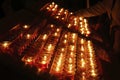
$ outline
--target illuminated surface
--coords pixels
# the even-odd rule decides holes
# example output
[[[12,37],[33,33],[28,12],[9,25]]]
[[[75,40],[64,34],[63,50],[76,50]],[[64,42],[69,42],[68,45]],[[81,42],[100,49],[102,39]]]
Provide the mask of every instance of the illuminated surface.
[[[36,67],[38,71],[38,73],[44,73],[47,71],[50,75],[55,76],[59,79],[64,79],[68,78],[71,80],[98,80],[101,74],[99,71],[99,67],[101,67],[97,62],[95,53],[94,46],[91,40],[85,39],[79,36],[78,33],[76,33],[79,32],[80,33],[86,37],[88,37],[90,34],[90,30],[87,23],[87,20],[81,17],[74,17],[74,19],[70,21],[67,22],[65,26],[58,25],[49,23],[45,23],[46,24],[42,30],[39,26],[30,28],[26,25],[19,27],[28,28],[28,31],[22,32],[19,35],[20,37],[15,38],[10,46],[10,47],[13,51],[18,53],[19,56],[23,56],[21,60],[26,64],[24,65],[28,65]],[[72,13],[67,10],[66,10],[63,8],[59,8],[57,4],[53,3],[52,3],[45,8],[46,12],[52,14],[48,16],[50,16],[55,19],[57,18],[58,21],[62,21],[65,22],[67,18],[68,15],[72,15]],[[1,45],[5,48],[9,46],[10,45],[6,42]],[[70,32],[69,29],[74,29],[78,32],[75,32]],[[9,52],[9,48],[8,50],[4,50],[4,51]],[[42,25],[44,24],[41,22],[39,23]],[[65,30],[64,27],[68,29]],[[2,50],[3,48],[0,47]]]

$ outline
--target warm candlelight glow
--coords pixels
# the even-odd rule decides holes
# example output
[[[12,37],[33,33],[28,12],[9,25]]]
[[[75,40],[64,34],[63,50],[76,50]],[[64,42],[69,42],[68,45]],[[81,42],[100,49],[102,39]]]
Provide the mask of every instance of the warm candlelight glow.
[[[55,5],[55,2],[52,2],[52,5]]]
[[[68,73],[73,73],[73,66],[74,65],[70,64],[68,66]]]
[[[55,70],[57,72],[61,71],[60,70],[63,58],[63,54],[61,53],[57,62],[57,64]]]
[[[55,31],[60,32],[60,28],[56,28],[58,29]]]
[[[64,41],[63,39],[63,43],[66,44],[67,42],[66,38]]]
[[[81,62],[81,67],[84,68],[85,66],[85,61],[82,57]]]
[[[65,20],[65,18],[62,18],[62,20]]]
[[[72,39],[75,39],[76,38],[76,34],[74,32],[72,35]]]
[[[27,34],[26,37],[28,39],[30,39],[31,35],[29,34]]]
[[[9,41],[4,41],[2,45],[5,49],[6,48],[9,47],[10,43]]]
[[[60,16],[56,16],[57,20],[59,17]]]
[[[85,43],[83,42],[85,42],[83,38],[82,38],[80,43],[83,44]]]
[[[84,22],[87,23],[87,21],[88,20],[84,19]]]
[[[47,63],[47,59],[48,59],[46,55],[44,55],[42,59],[41,64],[46,64]]]
[[[58,36],[58,33],[56,32],[55,31],[54,36]]]
[[[73,25],[70,24],[69,23],[67,27],[69,28]]]
[[[41,64],[46,64],[47,62],[43,60],[42,62],[41,60]]]
[[[33,61],[33,57],[29,57],[25,58],[23,56],[22,61],[24,61],[26,65],[29,64],[31,64]]]
[[[66,49],[62,48],[61,51],[64,52],[65,50]]]
[[[48,36],[46,35],[48,34],[44,34],[42,39],[45,40],[46,40]]]
[[[75,50],[75,46],[73,45],[71,45],[70,48],[71,51],[74,51]]]
[[[23,27],[24,29],[28,29],[30,27],[28,25],[24,25]]]
[[[55,25],[51,24],[50,27],[53,28],[54,26]]]
[[[53,46],[52,44],[49,44],[47,48],[48,51],[51,51]]]
[[[69,63],[72,63],[73,62],[72,58],[70,58],[68,59]]]
[[[96,77],[97,75],[95,72],[95,70],[91,70],[91,76]]]
[[[79,17],[79,20],[82,21],[84,19],[81,17]]]
[[[81,45],[81,51],[85,52],[84,51],[84,47],[85,46]]]

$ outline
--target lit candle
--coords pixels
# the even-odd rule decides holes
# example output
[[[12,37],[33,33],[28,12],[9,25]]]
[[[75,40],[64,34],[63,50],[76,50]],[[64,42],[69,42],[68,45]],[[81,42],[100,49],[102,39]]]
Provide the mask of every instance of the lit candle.
[[[85,76],[85,72],[82,72],[82,76],[81,80],[87,80]]]
[[[79,17],[79,20],[82,21],[84,19],[81,17]]]
[[[26,37],[28,39],[30,39],[31,35],[29,34],[27,34]]]
[[[52,43],[51,45],[50,43],[47,48],[47,51],[52,51],[53,47]]]
[[[50,27],[53,28],[54,26],[55,25],[51,24]]]
[[[81,62],[81,67],[84,68],[85,68],[85,61],[82,57]]]
[[[2,45],[4,48],[8,48],[10,44],[10,42],[8,41],[4,41],[2,44]]]
[[[60,17],[58,16],[54,17],[58,19]]]
[[[42,57],[41,64],[43,64],[43,65],[47,63],[48,57],[47,59],[47,55],[45,55]]]
[[[72,35],[72,39],[75,39],[76,37],[76,33],[73,33]]]
[[[60,72],[60,70],[62,66],[61,63],[62,65],[63,57],[63,53],[60,53],[59,59],[58,59],[55,70],[56,72]]]
[[[69,58],[68,61],[70,63],[74,62],[73,61],[72,58]]]
[[[73,71],[73,64],[69,64],[68,67],[68,73],[71,73],[72,75]]]
[[[42,39],[45,40],[46,40],[48,36],[46,35],[48,34],[44,34]]]
[[[72,57],[76,54],[74,52],[70,52],[70,56]]]
[[[68,24],[67,28],[68,27],[69,29],[72,25],[73,24]]]
[[[23,27],[24,29],[28,29],[30,27],[28,25],[24,25]]]
[[[97,75],[94,69],[92,69],[91,72],[91,76],[96,77]]]
[[[80,40],[81,45],[82,44],[84,44],[84,42],[85,42],[83,38]]]
[[[74,51],[75,50],[75,46],[73,45],[71,45],[70,48],[71,51]]]
[[[64,37],[67,38],[68,36],[69,35],[65,34]]]
[[[64,41],[63,39],[63,43],[66,44],[67,42],[66,38]]]
[[[55,31],[60,32],[60,28],[56,28],[58,29]]]
[[[28,58],[23,57],[22,60],[23,61],[24,61],[26,65],[28,64],[32,64],[33,60],[33,57],[26,57]]]
[[[56,32],[55,31],[54,36],[58,36],[58,33]]]
[[[65,48],[61,48],[61,51],[64,52],[65,50]]]
[[[88,20],[84,19],[84,22],[87,23],[87,21]]]
[[[84,51],[84,47],[85,46],[81,45],[81,51],[85,52]]]

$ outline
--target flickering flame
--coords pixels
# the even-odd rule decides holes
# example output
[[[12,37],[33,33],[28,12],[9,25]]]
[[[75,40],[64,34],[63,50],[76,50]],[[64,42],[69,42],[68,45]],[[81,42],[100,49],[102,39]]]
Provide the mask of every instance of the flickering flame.
[[[46,35],[48,34],[44,34],[42,39],[45,40],[46,40],[48,36]]]
[[[69,23],[67,27],[69,28],[73,25],[70,24]]]
[[[64,52],[65,50],[66,49],[62,48],[61,51]]]
[[[81,62],[81,67],[84,68],[85,66],[85,61],[82,57]]]
[[[75,53],[74,52],[70,52],[70,56],[73,57]]]
[[[84,44],[84,39],[82,38],[80,43],[83,44]]]
[[[52,2],[52,5],[55,5],[55,2]]]
[[[82,21],[84,19],[81,17],[79,17],[79,20]]]
[[[60,68],[58,67],[57,66],[55,71],[58,72],[60,71]]]
[[[67,42],[66,38],[64,41],[63,39],[63,43],[66,44]]]
[[[29,64],[33,62],[33,58],[31,57],[24,58],[23,56],[22,61],[26,62],[25,63],[25,64]]]
[[[28,29],[30,27],[28,25],[24,25],[23,27],[24,29]]]
[[[60,28],[56,28],[58,29],[55,31],[59,32],[60,30]]]
[[[54,8],[56,9],[58,7],[57,3]]]
[[[56,32],[55,31],[54,36],[58,36],[58,33]]]
[[[65,20],[65,18],[62,18],[62,20]]]
[[[54,26],[55,25],[51,24],[50,27],[53,28]]]
[[[63,54],[61,53],[56,65],[55,71],[58,72],[60,71],[61,66],[63,58]]]
[[[26,38],[29,39],[30,39],[31,35],[29,34],[27,34]]]
[[[74,32],[72,35],[72,39],[75,39],[76,38],[76,34]]]
[[[47,62],[43,60],[41,63],[42,64],[46,64]]]
[[[49,44],[47,48],[48,51],[51,51],[53,47],[52,44]]]
[[[73,73],[73,64],[69,64],[68,67],[68,73]]]
[[[84,19],[84,22],[87,23],[87,21],[88,20]]]
[[[69,57],[69,63],[72,63],[73,62],[71,57],[70,59]]]
[[[73,45],[71,45],[70,48],[71,51],[74,51],[75,50],[75,46]]]
[[[61,12],[59,13],[63,12],[64,9],[62,7],[59,12]]]
[[[94,72],[96,71],[92,69],[91,72],[91,76],[96,77],[98,75]]]
[[[56,16],[57,20],[59,17],[60,16]]]
[[[2,45],[5,49],[6,48],[9,47],[10,43],[9,41],[4,41]]]
[[[66,33],[64,37],[67,38],[68,36]]]
[[[44,55],[41,62],[42,64],[46,64],[47,63],[47,59],[48,59],[46,55]]]
[[[84,51],[84,46],[82,44],[81,49],[81,51]]]

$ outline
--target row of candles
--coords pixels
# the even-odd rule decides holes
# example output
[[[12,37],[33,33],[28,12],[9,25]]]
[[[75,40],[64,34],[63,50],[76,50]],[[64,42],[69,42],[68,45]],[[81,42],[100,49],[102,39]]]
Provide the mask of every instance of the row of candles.
[[[66,27],[70,29],[75,30],[79,32],[83,35],[87,36],[90,35],[90,30],[88,26],[87,20],[82,17],[83,16],[79,17],[75,16],[72,12],[70,12],[66,9],[58,7],[58,5],[53,2],[52,3],[48,5],[45,7],[46,13],[47,14],[53,18],[57,19],[59,23],[59,21],[61,21],[66,23]],[[71,20],[70,18],[69,20],[70,16],[74,16]]]
[[[98,74],[99,74],[97,70],[97,64],[95,58],[96,57],[95,54],[93,46],[91,41],[88,41],[82,38],[79,38],[77,34],[76,33],[72,33],[65,31],[63,32],[59,42],[57,46],[56,45],[60,36],[62,28],[54,27],[56,26],[52,24],[50,25],[49,25],[45,28],[48,28],[49,30],[46,29],[46,32],[39,34],[38,38],[36,39],[34,43],[27,51],[22,59],[25,63],[33,66],[33,65],[37,67],[39,72],[41,71],[45,71],[48,68],[50,68],[50,74],[54,75],[60,78],[62,75],[62,78],[64,78],[68,77],[72,80],[74,80],[75,75],[77,75],[81,77],[77,77],[81,80],[88,80],[86,79],[92,80],[93,78],[96,79]],[[55,56],[52,63],[51,68],[47,65],[49,65],[53,54],[55,54]],[[26,34],[24,37],[26,36],[26,39],[30,39],[31,35]],[[7,42],[3,44],[3,47],[8,47],[8,42]],[[34,33],[39,29],[34,29],[33,32]],[[54,51],[55,49],[56,46],[57,48],[56,51]],[[30,51],[33,50],[34,50],[34,52]],[[38,47],[38,52],[37,50]],[[77,54],[77,58],[76,56]],[[77,62],[77,66],[76,64]]]
[[[54,27],[56,26],[52,24],[46,27],[46,32],[41,33],[38,37],[30,48],[26,51],[24,56],[21,60],[25,62],[25,64],[33,65],[37,67],[39,72],[41,71],[45,71],[48,68],[50,68],[50,74],[57,76],[60,78],[62,75],[62,78],[68,77],[72,80],[76,79],[73,77],[76,75],[81,76],[78,78],[82,80],[90,79],[91,75],[94,78],[96,78],[99,73],[97,71],[97,65],[95,59],[96,56],[95,55],[94,49],[91,41],[88,41],[84,39],[77,37],[79,36],[75,33],[73,33],[65,31],[62,33],[61,33],[62,29],[58,27]],[[55,55],[55,56],[52,63],[51,68],[47,66],[51,63],[50,62],[54,53]],[[26,35],[27,40],[31,38],[31,35],[25,34],[23,38],[23,40]],[[36,31],[38,31],[37,27],[36,29],[32,30],[33,32],[32,31],[33,35],[35,33],[36,35]],[[3,47],[8,47],[8,43],[7,42],[3,44]],[[59,42],[57,46],[56,45],[60,36],[60,34],[63,34],[62,35]],[[54,51],[55,49],[55,47],[57,47],[56,51]],[[76,56],[77,54],[77,58]],[[76,64],[77,62],[77,66]],[[32,50],[34,51],[31,51]]]
[[[28,25],[24,25],[18,24],[16,25],[9,30],[6,34],[5,36],[4,34],[4,38],[3,36],[0,43],[0,52],[3,53],[13,53],[13,49],[9,46],[14,43],[15,40],[20,39],[23,34],[28,30],[29,30],[30,26]]]
[[[58,44],[57,49],[55,52],[55,57],[53,61],[53,63],[50,70],[50,74],[54,75],[59,76],[60,79],[63,75],[65,77],[66,76],[74,78],[75,72],[75,65],[76,59],[75,61],[76,57],[75,59],[76,53],[75,55],[76,49],[75,50],[76,45],[75,47],[76,42],[75,44],[76,37],[75,39],[75,33],[64,32],[62,35],[61,40],[60,38],[60,43]]]
[[[12,48],[13,48],[15,53],[18,53],[18,55],[22,55],[22,51],[23,53],[24,49],[26,49],[26,47],[30,45],[30,44],[37,36],[40,28],[38,27],[34,28],[32,28],[30,29],[22,35],[21,36],[20,38],[14,40],[10,46]]]
[[[77,61],[78,59],[77,64],[77,68],[78,70],[77,75],[82,75],[78,78],[81,80],[89,80],[87,79],[91,80],[95,80],[93,79],[98,80],[99,80],[98,77],[99,79],[98,74],[99,76],[98,67],[101,67],[97,65],[95,52],[93,46],[92,42],[90,40],[86,40],[82,38],[77,39],[79,40],[78,43],[78,47],[77,54],[78,52]],[[82,73],[79,73],[80,72]]]
[[[57,43],[61,32],[61,28],[56,28],[55,25],[51,24],[51,25],[48,24],[45,30],[46,30],[45,32],[41,32],[38,37],[33,44],[34,45],[30,45],[33,47],[30,47],[27,51],[26,53],[25,51],[25,55],[22,59],[22,61],[23,61],[27,64],[33,65],[37,67],[38,68],[38,72],[42,71],[47,70],[49,64],[51,60],[51,58],[52,56]],[[30,52],[30,50],[35,50],[34,52]]]

